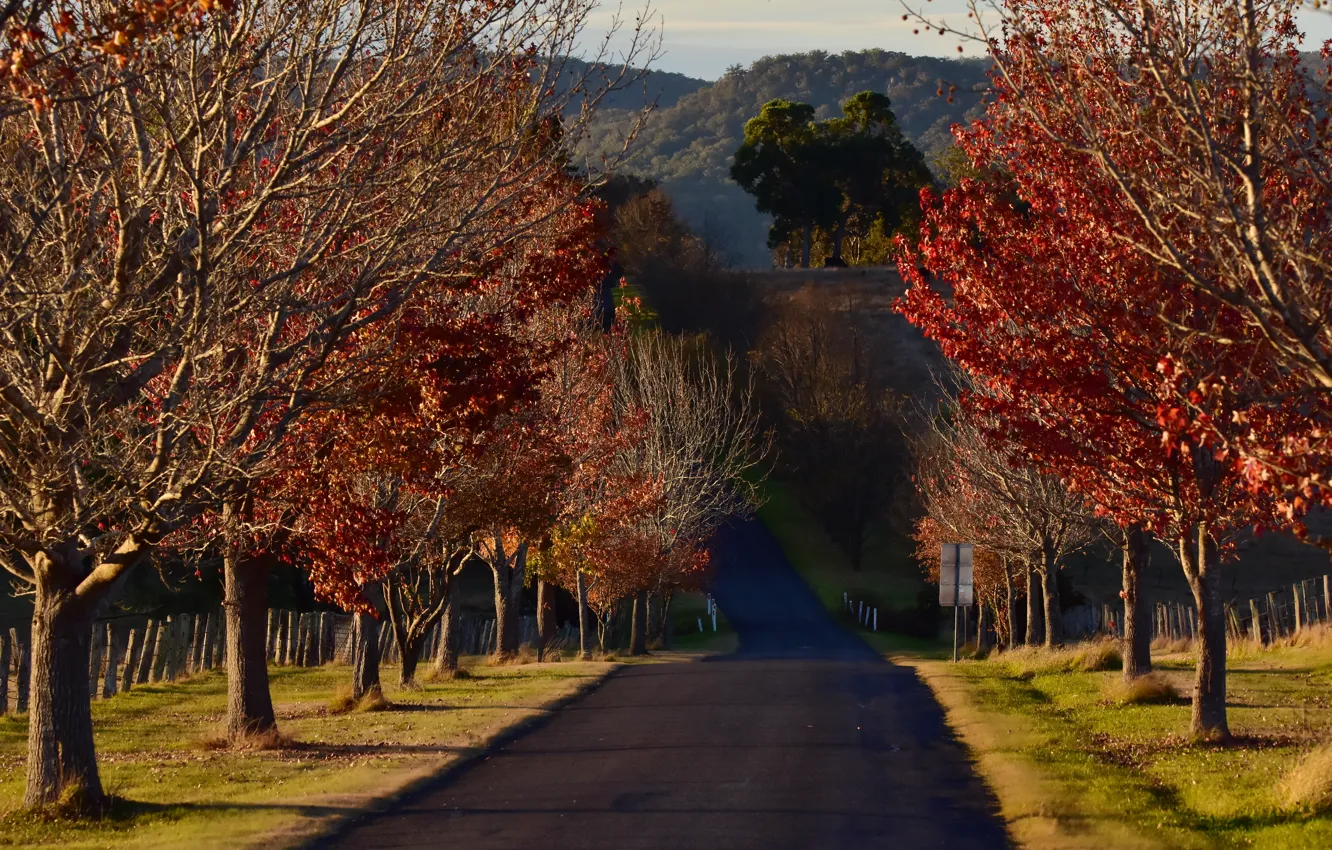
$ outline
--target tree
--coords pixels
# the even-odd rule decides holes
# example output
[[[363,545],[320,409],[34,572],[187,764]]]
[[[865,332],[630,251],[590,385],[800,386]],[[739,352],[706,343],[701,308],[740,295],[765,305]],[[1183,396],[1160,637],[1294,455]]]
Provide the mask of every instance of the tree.
[[[932,182],[922,156],[902,134],[886,96],[867,91],[853,96],[843,106],[843,117],[821,122],[814,121],[815,110],[807,104],[776,100],[765,105],[759,115],[746,124],[744,142],[735,155],[731,177],[756,199],[758,210],[776,217],[769,242],[774,249],[795,233],[801,234],[801,267],[809,268],[816,229],[828,234],[830,242],[829,266],[845,265],[841,249],[849,230],[862,240],[876,227],[885,237],[916,210],[918,190]]]
[[[347,339],[396,313],[419,289],[462,285],[456,264],[521,236],[545,218],[519,214],[556,159],[546,139],[575,96],[542,98],[550,64],[513,63],[533,42],[562,57],[587,8],[580,0],[371,9],[330,0],[277,7],[243,3],[155,46],[129,87],[103,62],[75,68],[61,97],[32,115],[2,118],[4,209],[0,246],[0,301],[6,318],[1,358],[0,541],[23,559],[5,566],[36,589],[28,805],[54,802],[66,787],[89,808],[102,802],[87,704],[78,694],[87,665],[90,616],[122,576],[173,532],[205,515],[212,520],[198,529],[225,537],[231,727],[269,718],[264,660],[265,559],[243,557],[270,521],[253,513],[252,482],[273,474],[269,463],[293,423],[316,408],[335,406],[361,367],[342,356]]]
[[[1224,674],[1225,617],[1220,581],[1222,547],[1231,533],[1271,516],[1262,500],[1252,498],[1225,442],[1202,440],[1181,444],[1170,438],[1172,423],[1201,398],[1168,380],[1179,369],[1239,387],[1254,377],[1273,382],[1258,354],[1260,344],[1235,310],[1218,309],[1178,281],[1173,270],[1139,254],[1130,243],[1140,223],[1115,192],[1100,184],[1088,157],[1048,143],[1044,130],[1002,89],[986,118],[958,136],[978,171],[1007,173],[1004,179],[965,179],[938,202],[927,198],[921,244],[901,266],[912,285],[902,308],[967,375],[970,387],[963,400],[994,443],[1020,452],[1043,472],[1058,476],[1122,529],[1126,608],[1128,669],[1143,669],[1142,602],[1136,580],[1147,530],[1174,544],[1198,606],[1201,643],[1192,727],[1199,736],[1226,736]],[[931,279],[950,287],[951,300],[930,286]],[[1223,411],[1211,410],[1219,430],[1238,426],[1220,421]],[[1177,328],[1195,328],[1197,333],[1176,336]]]
[[[473,288],[451,297],[442,293],[408,306],[396,326],[377,329],[394,337],[393,353],[364,385],[360,404],[308,419],[297,440],[287,442],[298,476],[283,475],[283,500],[302,502],[298,544],[306,553],[318,593],[349,608],[364,607],[364,590],[380,595],[403,659],[403,683],[412,680],[426,634],[449,613],[454,577],[468,557],[480,557],[495,573],[501,652],[517,652],[516,599],[522,588],[528,535],[539,535],[549,522],[571,469],[570,453],[580,436],[579,417],[590,416],[610,390],[602,371],[600,388],[591,372],[582,384],[568,377],[569,364],[585,355],[579,330],[591,321],[590,301],[606,272],[599,221],[590,206],[571,206],[541,229],[542,239],[512,244],[476,267]],[[541,202],[563,208],[580,189],[574,181],[557,174],[545,185]]]
[[[963,475],[953,455],[954,445],[935,431],[928,431],[915,445],[915,481],[922,514],[916,521],[912,536],[916,544],[916,559],[925,566],[928,581],[940,581],[940,555],[943,544],[965,542],[976,547],[973,560],[973,580],[978,600],[989,600],[997,608],[1002,602],[1004,614],[995,625],[1010,648],[1024,642],[1017,629],[1017,600],[1024,595],[1028,599],[1026,643],[1038,643],[1036,627],[1044,618],[1037,616],[1038,598],[1026,577],[1030,572],[1029,555],[1001,524],[1005,507],[989,489],[977,486]]]
[[[1115,238],[1198,300],[1239,319],[1245,337],[1261,342],[1256,354],[1273,365],[1244,373],[1238,385],[1204,370],[1173,368],[1168,379],[1185,403],[1162,424],[1181,446],[1203,442],[1221,446],[1224,463],[1242,467],[1251,485],[1282,495],[1293,522],[1312,500],[1327,500],[1329,392],[1332,388],[1332,337],[1326,317],[1332,305],[1328,247],[1332,186],[1328,139],[1328,51],[1316,59],[1304,54],[1295,18],[1299,0],[1209,0],[1187,8],[1159,1],[1083,0],[1069,4],[1030,0],[984,4],[985,38],[1011,109],[1038,130],[1046,145],[1079,162],[1087,178],[1113,197],[1135,223]],[[1186,323],[1161,329],[1180,345],[1201,329]],[[1230,328],[1211,332],[1216,343],[1228,344]]]
[[[611,450],[593,475],[583,475],[569,493],[568,509],[538,556],[538,569],[575,595],[580,607],[580,651],[587,653],[595,614],[598,642],[602,649],[611,617],[626,599],[632,600],[631,652],[646,652],[648,593],[665,597],[664,612],[669,611],[669,597],[676,589],[698,585],[707,570],[707,542],[722,522],[749,514],[757,503],[758,463],[767,452],[767,440],[760,430],[751,387],[740,381],[734,359],[713,360],[701,345],[648,328],[626,336],[621,328],[609,342],[612,416],[600,419],[605,437],[599,442]]]
[[[111,4],[79,7],[77,13],[66,5],[42,0],[6,3],[0,10],[0,40],[8,61],[0,65],[0,113],[11,115],[30,109],[39,112],[53,108],[57,98],[79,97],[79,86],[69,84],[90,70],[104,76],[108,85],[132,79],[146,52],[151,60],[156,40],[181,36],[204,25],[210,14],[230,12],[231,2],[194,4],[170,0],[134,5]]]
[[[842,196],[840,207],[832,222],[831,255],[827,265],[843,266],[843,244],[848,232],[863,240],[876,228],[884,235],[890,234],[919,211],[919,189],[931,185],[932,178],[922,155],[902,134],[887,96],[867,90],[856,95],[843,105],[843,117],[824,122],[830,160],[830,177]]]
[[[1006,448],[995,448],[971,410],[957,406],[934,419],[929,437],[917,452],[922,461],[916,476],[928,522],[952,533],[954,542],[972,542],[1001,556],[1013,557],[1024,564],[1029,574],[1040,577],[1039,594],[1044,606],[1039,613],[1044,626],[1044,642],[1048,647],[1062,643],[1062,612],[1057,575],[1065,556],[1084,547],[1092,537],[1089,516],[1080,497],[1069,492],[1063,482],[1036,469]],[[1028,636],[1033,634],[1036,588],[1028,585]]]
[[[869,538],[888,514],[906,482],[909,458],[903,437],[902,397],[891,384],[892,360],[883,352],[872,328],[858,318],[852,305],[837,310],[814,290],[800,294],[782,307],[760,341],[754,356],[776,420],[780,422],[780,443],[788,470],[798,483],[802,498],[818,516],[833,539],[847,553],[855,570],[860,568]]]
[[[815,111],[810,105],[783,100],[773,100],[764,105],[759,115],[745,125],[744,142],[736,152],[731,170],[732,179],[754,197],[759,211],[775,217],[768,244],[773,248],[794,233],[801,234],[801,267],[809,268],[815,226],[836,216],[840,200],[837,189],[827,174],[829,151],[820,128],[814,121]]]

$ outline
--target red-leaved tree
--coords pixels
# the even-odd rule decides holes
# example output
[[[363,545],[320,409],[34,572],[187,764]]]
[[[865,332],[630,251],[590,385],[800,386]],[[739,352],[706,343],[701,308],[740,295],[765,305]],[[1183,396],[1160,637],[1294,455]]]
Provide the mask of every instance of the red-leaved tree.
[[[1099,179],[1088,154],[1050,143],[1046,129],[1013,104],[1017,94],[996,77],[997,96],[985,119],[958,134],[960,144],[985,179],[968,179],[940,199],[927,195],[922,240],[901,266],[912,285],[901,307],[969,377],[972,387],[962,401],[986,427],[992,441],[1015,447],[1040,468],[1060,477],[1124,530],[1126,616],[1130,637],[1144,626],[1135,577],[1144,529],[1174,544],[1197,604],[1201,639],[1193,715],[1195,734],[1225,737],[1225,614],[1220,581],[1222,547],[1232,533],[1267,517],[1264,504],[1249,493],[1227,440],[1176,438],[1187,415],[1208,417],[1210,433],[1226,433],[1228,409],[1210,408],[1193,388],[1198,382],[1223,381],[1234,387],[1257,377],[1275,383],[1259,355],[1261,342],[1243,317],[1181,284],[1177,272],[1142,255],[1131,243],[1142,225],[1131,208]],[[952,287],[950,300],[930,285],[935,279]],[[1184,371],[1194,380],[1176,385],[1165,380]]]

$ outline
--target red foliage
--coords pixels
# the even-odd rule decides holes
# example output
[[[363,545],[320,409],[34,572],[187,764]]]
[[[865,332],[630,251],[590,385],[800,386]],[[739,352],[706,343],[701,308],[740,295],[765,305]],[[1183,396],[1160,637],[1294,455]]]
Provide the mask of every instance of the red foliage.
[[[1234,411],[1223,405],[1238,392],[1216,395],[1213,407],[1195,388],[1219,382],[1253,381],[1260,341],[1236,313],[1203,298],[1127,244],[1140,222],[1082,156],[1054,144],[1024,111],[1011,108],[1012,93],[997,79],[998,97],[983,120],[957,133],[958,141],[985,178],[967,180],[941,198],[923,192],[925,215],[919,247],[906,246],[901,270],[912,286],[898,308],[974,380],[977,391],[966,394],[962,404],[983,421],[992,439],[1015,445],[1040,468],[1058,476],[1121,525],[1141,524],[1172,540],[1199,523],[1217,534],[1261,519],[1264,507],[1247,492],[1225,436]],[[952,287],[951,300],[930,286],[936,277]]]
[[[592,208],[574,204],[540,227],[539,237],[517,241],[478,262],[466,283],[421,292],[393,326],[376,325],[357,344],[387,352],[359,386],[363,401],[310,417],[284,446],[287,457],[282,475],[268,482],[269,510],[298,510],[292,547],[309,573],[318,594],[347,608],[364,608],[360,587],[383,576],[406,557],[446,556],[444,541],[464,539],[484,522],[525,531],[542,523],[571,468],[571,448],[547,413],[561,403],[580,415],[593,405],[551,397],[554,366],[580,346],[572,325],[607,272],[604,253],[598,249],[599,231]],[[578,187],[564,177],[552,177],[545,197],[521,213],[538,219],[565,205]]]

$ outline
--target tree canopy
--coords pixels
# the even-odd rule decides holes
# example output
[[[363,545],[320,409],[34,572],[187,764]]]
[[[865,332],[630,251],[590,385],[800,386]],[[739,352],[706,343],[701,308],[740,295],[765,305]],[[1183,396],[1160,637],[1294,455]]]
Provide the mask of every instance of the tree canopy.
[[[826,264],[844,266],[843,246],[848,233],[864,240],[876,233],[885,250],[888,234],[918,210],[917,191],[930,183],[930,174],[919,151],[903,136],[886,95],[864,90],[850,99],[842,108],[842,116],[817,122],[812,105],[784,100],[771,100],[745,127],[744,141],[736,153],[730,176],[755,198],[758,210],[774,217],[767,244],[773,249],[790,248],[793,240],[799,239],[800,266],[809,268],[815,238],[827,241]],[[858,252],[857,259],[865,263],[884,262],[887,250]]]

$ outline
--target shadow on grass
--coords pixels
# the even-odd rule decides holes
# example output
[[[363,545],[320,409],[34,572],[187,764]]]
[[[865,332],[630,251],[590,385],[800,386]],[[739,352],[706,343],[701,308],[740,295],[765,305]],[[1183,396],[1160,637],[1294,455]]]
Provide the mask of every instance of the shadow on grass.
[[[471,752],[472,748],[461,746],[449,746],[433,744],[335,744],[313,743],[295,743],[283,750],[295,754],[308,754],[329,757],[339,757],[371,755],[447,755]]]
[[[204,802],[147,802],[111,795],[100,812],[94,815],[72,816],[59,808],[9,811],[0,815],[0,825],[11,831],[49,837],[48,833],[54,829],[84,832],[126,831],[154,822],[176,822],[196,814],[221,815],[232,813],[268,811],[294,813],[313,818],[337,817],[351,817],[362,813],[363,809],[353,806],[290,803]]]

